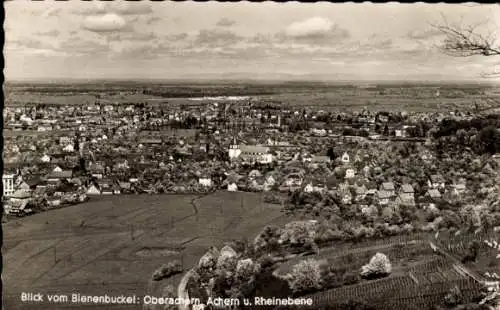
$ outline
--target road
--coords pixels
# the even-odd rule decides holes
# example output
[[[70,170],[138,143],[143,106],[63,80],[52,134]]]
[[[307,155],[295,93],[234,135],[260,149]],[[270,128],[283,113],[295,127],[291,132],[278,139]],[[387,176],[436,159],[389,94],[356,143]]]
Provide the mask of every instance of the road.
[[[177,292],[178,296],[180,299],[185,301],[189,299],[189,295],[186,287],[190,278],[192,275],[192,270],[189,270],[183,277],[180,282],[178,286]],[[185,304],[186,303],[181,303],[179,306],[179,310],[189,310],[189,305]]]

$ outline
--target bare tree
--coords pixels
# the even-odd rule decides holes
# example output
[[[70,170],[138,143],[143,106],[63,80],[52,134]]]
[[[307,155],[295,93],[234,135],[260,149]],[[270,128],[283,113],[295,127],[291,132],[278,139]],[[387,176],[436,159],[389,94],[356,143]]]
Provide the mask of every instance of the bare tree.
[[[439,24],[432,24],[430,25],[446,36],[443,42],[439,47],[444,54],[456,57],[487,56],[500,56],[500,45],[496,44],[494,33],[487,36],[481,33],[477,29],[479,25],[470,25],[462,26],[461,23],[457,25],[450,24],[443,15],[443,23]],[[496,70],[488,73],[483,73],[483,77],[495,77],[500,75],[500,70]]]

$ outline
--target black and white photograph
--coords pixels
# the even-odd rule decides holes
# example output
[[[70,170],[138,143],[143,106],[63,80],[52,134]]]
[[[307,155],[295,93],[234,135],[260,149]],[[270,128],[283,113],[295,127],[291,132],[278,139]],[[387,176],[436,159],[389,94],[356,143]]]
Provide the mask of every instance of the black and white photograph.
[[[336,3],[266,2],[38,1],[5,1],[2,209],[2,310],[124,309],[151,310],[301,309],[322,310],[499,310],[500,300],[500,3]]]

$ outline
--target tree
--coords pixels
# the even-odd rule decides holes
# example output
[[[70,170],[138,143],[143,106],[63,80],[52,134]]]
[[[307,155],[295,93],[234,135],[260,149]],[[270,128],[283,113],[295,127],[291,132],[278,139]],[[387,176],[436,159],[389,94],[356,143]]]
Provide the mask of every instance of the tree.
[[[313,291],[321,288],[321,270],[318,261],[311,259],[307,259],[309,260],[304,260],[294,266],[291,274],[289,284],[291,289],[296,293]]]
[[[463,298],[462,293],[458,287],[456,286],[454,287],[453,287],[445,297],[444,301],[445,305],[453,307],[458,305],[462,303]]]
[[[376,253],[370,260],[370,262],[366,265],[362,266],[360,275],[364,278],[373,278],[382,277],[386,276],[392,272],[392,266],[390,261],[385,254],[380,253]]]
[[[445,35],[445,39],[440,48],[442,52],[448,55],[457,57],[486,56],[486,57],[493,56],[500,56],[500,46],[495,44],[495,38],[491,35],[486,37],[477,30],[477,26],[473,25],[462,26],[460,25],[450,25],[444,16],[443,17],[444,22],[439,25],[431,25]],[[487,77],[491,77],[500,75],[500,70],[488,73],[484,73],[483,76]]]
[[[330,160],[334,161],[335,159],[335,155],[334,151],[332,147],[330,147],[327,152],[327,156],[331,159]]]
[[[175,260],[173,261],[172,261],[167,264],[163,265],[158,269],[154,272],[152,277],[154,281],[158,281],[171,276],[178,273],[182,272],[182,265],[180,261],[179,260]]]

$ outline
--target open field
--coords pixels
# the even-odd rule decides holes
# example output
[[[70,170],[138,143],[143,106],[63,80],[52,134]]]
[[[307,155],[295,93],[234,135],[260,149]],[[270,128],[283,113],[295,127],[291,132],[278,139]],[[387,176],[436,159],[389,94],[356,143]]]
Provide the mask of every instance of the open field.
[[[375,84],[369,87],[361,87],[348,83],[344,85],[336,84],[303,82],[285,83],[238,83],[226,84],[217,82],[201,84],[135,83],[111,82],[100,85],[88,84],[60,85],[56,84],[38,85],[11,84],[6,86],[6,103],[26,104],[33,103],[58,104],[88,104],[97,101],[104,103],[132,103],[146,102],[153,105],[165,104],[174,105],[206,105],[211,100],[192,101],[192,97],[249,96],[253,101],[272,102],[280,104],[286,108],[297,108],[314,107],[329,111],[348,111],[374,107],[378,110],[423,112],[460,110],[465,111],[473,109],[476,102],[480,105],[484,104],[490,109],[497,108],[500,97],[495,91],[499,88],[491,85],[443,84]],[[487,101],[494,100],[493,106]],[[441,95],[435,94],[438,89]]]
[[[133,295],[141,296],[158,284],[148,283],[153,271],[171,259],[180,259],[186,269],[196,263],[210,245],[220,246],[223,242],[242,237],[253,238],[265,225],[272,224],[280,225],[293,219],[282,214],[279,206],[263,204],[259,194],[218,192],[204,197],[184,195],[132,196],[116,196],[104,197],[82,204],[38,214],[4,224],[4,246],[3,251],[5,267],[3,273],[5,305],[6,309],[33,309],[33,304],[20,303],[20,292],[35,292],[65,294],[76,293],[88,294]],[[71,309],[70,304],[37,304],[36,308],[57,309]],[[174,283],[181,278],[177,276],[167,280]],[[132,305],[129,309],[139,309],[139,305]]]

